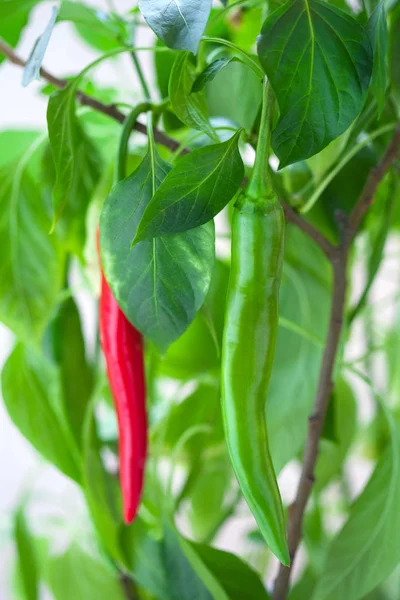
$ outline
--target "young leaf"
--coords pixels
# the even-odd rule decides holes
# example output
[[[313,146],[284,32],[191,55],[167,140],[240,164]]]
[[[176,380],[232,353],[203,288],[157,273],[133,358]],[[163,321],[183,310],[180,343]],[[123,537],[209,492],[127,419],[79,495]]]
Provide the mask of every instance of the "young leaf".
[[[59,15],[57,21],[67,21],[73,23],[78,32],[85,41],[100,51],[105,52],[120,47],[122,43],[128,42],[128,35],[124,21],[101,10],[96,9],[79,2],[74,2],[67,0],[63,0],[60,7]]]
[[[388,413],[390,433],[390,441],[388,447],[377,463],[374,472],[365,489],[353,505],[348,520],[342,529],[333,540],[330,545],[321,577],[318,582],[313,598],[320,600],[343,598],[347,600],[357,600],[362,598],[386,578],[400,561],[400,517],[398,508],[400,500],[400,431],[392,415]]]
[[[19,338],[35,342],[39,340],[47,323],[51,317],[62,283],[65,255],[57,237],[48,235],[50,223],[43,191],[33,180],[27,169],[24,158],[0,170],[0,200],[2,208],[2,218],[0,222],[0,240],[2,251],[2,258],[0,270],[0,320],[16,333]]]
[[[198,149],[183,157],[166,177],[145,209],[135,237],[134,243],[146,239],[179,233],[199,226],[209,221],[221,211],[234,196],[240,187],[244,176],[244,168],[238,146],[239,137],[241,132],[240,130],[226,142]]]
[[[317,0],[290,0],[269,16],[265,22],[258,40],[258,52],[261,63],[270,80],[279,104],[280,116],[272,137],[273,148],[280,161],[280,167],[308,158],[320,151],[348,128],[363,106],[372,71],[372,52],[368,37],[362,26],[352,17],[328,3]]]
[[[373,66],[371,86],[373,92],[377,100],[378,106],[378,113],[381,114],[386,98],[387,79],[386,68],[386,61],[388,49],[388,34],[386,18],[386,14],[384,0],[381,0],[371,15],[368,22],[368,31],[374,52]]]
[[[37,600],[39,596],[39,578],[37,561],[36,556],[34,540],[28,526],[24,511],[21,505],[15,514],[14,523],[14,533],[18,559],[17,566],[20,578],[25,600]]]
[[[56,20],[58,12],[58,7],[54,6],[52,9],[52,13],[49,21],[43,33],[36,41],[24,69],[23,74],[22,84],[25,88],[31,81],[40,79],[40,68],[44,58]]]
[[[81,134],[80,128],[75,113],[76,83],[73,81],[64,88],[53,93],[49,99],[47,111],[47,120],[50,145],[56,171],[56,180],[53,192],[53,199],[54,213],[53,228],[63,212],[73,185],[74,177],[78,162],[77,150]]]
[[[185,331],[203,302],[210,283],[214,260],[214,228],[212,222],[182,234],[138,243],[132,248],[131,243],[143,213],[156,189],[169,171],[171,167],[161,159],[156,150],[151,148],[135,172],[115,186],[105,203],[101,218],[100,234],[103,268],[117,301],[128,318],[143,334],[164,350]]]
[[[174,49],[185,50],[196,53],[210,14],[212,4],[212,0],[203,0],[199,1],[187,0],[139,0],[139,8],[149,26],[164,43],[169,47]]]
[[[119,579],[119,574],[116,568],[112,566],[110,562],[103,559],[99,556],[93,556],[84,551],[78,542],[74,542],[63,554],[49,557],[46,567],[46,579],[50,589],[57,600],[69,600],[73,598],[89,600],[125,600],[125,595]]]
[[[5,406],[11,419],[19,430],[43,457],[52,463],[64,473],[76,481],[80,482],[79,456],[78,451],[68,427],[63,410],[59,377],[56,368],[38,352],[19,343],[15,348],[5,364],[2,374],[2,389]]]
[[[192,93],[192,87],[196,79],[195,71],[190,58],[190,52],[178,54],[171,72],[169,83],[169,96],[172,108],[179,119],[189,127],[202,131],[208,135],[213,140],[219,141],[215,132],[209,122],[207,115],[207,107],[204,92]]]
[[[218,59],[209,64],[206,68],[195,80],[192,86],[192,93],[200,92],[204,88],[206,84],[213,80],[222,69],[234,60],[238,60],[233,57],[226,57],[224,58]]]

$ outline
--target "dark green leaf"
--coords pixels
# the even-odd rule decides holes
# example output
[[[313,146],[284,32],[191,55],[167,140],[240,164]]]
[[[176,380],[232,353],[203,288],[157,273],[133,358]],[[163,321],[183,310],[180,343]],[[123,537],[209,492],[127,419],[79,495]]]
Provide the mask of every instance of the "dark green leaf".
[[[386,62],[388,50],[388,33],[384,0],[381,0],[373,12],[368,22],[368,31],[373,49],[374,53],[372,78],[371,85],[372,90],[377,100],[378,106],[378,113],[381,114],[386,98],[387,79],[386,70]]]
[[[372,476],[365,489],[351,508],[349,518],[342,529],[331,542],[324,567],[313,598],[320,600],[335,600],[340,597],[349,600],[357,600],[363,597],[385,579],[400,561],[400,517],[398,509],[400,498],[400,432],[391,414],[389,418],[390,439],[389,446],[378,462]]]
[[[203,566],[195,551],[191,549],[191,545],[182,538],[172,525],[166,523],[163,545],[164,560],[167,576],[169,596],[170,600],[215,600],[222,597],[211,594],[202,577],[208,577],[208,583],[214,587],[214,582],[217,586],[217,592],[219,587]],[[201,570],[201,574],[197,571]]]
[[[369,39],[363,27],[352,17],[327,3],[316,0],[290,0],[266,19],[258,43],[258,52],[262,65],[270,80],[278,101],[280,112],[279,122],[273,133],[272,141],[274,150],[280,160],[280,167],[309,157],[320,151],[348,128],[363,106],[372,71],[372,54]]]
[[[261,581],[260,577],[255,571],[236,555],[225,552],[212,547],[200,544],[192,544],[192,546],[203,562],[212,573],[222,586],[227,594],[229,600],[242,600],[246,598],[253,600],[268,600],[269,597]]]
[[[86,498],[93,521],[105,547],[115,560],[121,560],[121,546],[119,538],[122,527],[122,512],[119,487],[117,480],[105,469],[100,455],[101,447],[98,436],[94,412],[94,404],[88,406],[83,436],[83,481]]]
[[[48,23],[42,35],[36,40],[27,62],[24,68],[23,75],[22,85],[27,86],[31,81],[40,79],[40,70],[50,39],[56,20],[58,12],[58,7],[54,6],[52,10],[52,14]]]
[[[51,332],[54,346],[54,357],[60,371],[61,381],[65,410],[70,427],[78,446],[82,447],[82,431],[85,414],[91,394],[93,383],[93,377],[92,370],[86,359],[85,346],[78,309],[72,296],[63,302],[51,326]]]
[[[244,176],[244,168],[238,146],[240,130],[234,136],[227,141],[219,144],[207,146],[194,151],[183,157],[166,177],[149,203],[144,212],[136,233],[135,242],[156,237],[180,233],[199,226],[209,221],[221,211],[234,196],[240,187]]]
[[[208,82],[206,86],[206,94],[208,110],[211,117],[222,117],[228,119],[238,127],[244,127],[247,132],[251,132],[260,109],[262,96],[262,83],[254,72],[241,62],[233,61],[217,74],[214,80]]]
[[[171,48],[190,51],[196,53],[210,13],[212,4],[212,0],[201,0],[200,2],[189,0],[139,0],[139,7],[146,21],[160,39],[164,41],[166,45]]]
[[[196,79],[195,69],[191,62],[190,52],[178,54],[171,72],[169,83],[169,96],[172,108],[179,119],[189,127],[202,131],[208,135],[211,139],[218,140],[215,132],[209,122],[207,115],[207,109],[205,96],[203,91],[192,93],[192,87]]]
[[[116,568],[112,567],[110,563],[103,560],[98,556],[92,556],[83,550],[79,543],[75,542],[62,554],[48,558],[46,578],[51,591],[57,600],[71,600],[72,598],[90,600],[125,600],[125,595],[119,579],[119,574]]]
[[[67,0],[63,0],[59,11],[58,21],[67,21],[72,22],[83,39],[93,47],[103,52],[106,52],[121,46],[121,44],[128,41],[128,35],[124,22],[120,19],[101,10],[96,9],[79,2],[74,2]]]
[[[2,389],[5,406],[11,419],[20,431],[43,457],[52,463],[64,473],[76,481],[80,482],[79,456],[78,451],[68,427],[63,408],[59,376],[56,368],[37,351],[19,344],[15,348],[5,364],[2,374]]]
[[[221,70],[225,68],[232,60],[236,60],[232,57],[227,57],[218,59],[213,62],[209,65],[206,68],[200,75],[198,75],[192,86],[192,93],[199,92],[204,88],[206,84],[213,80]]]
[[[128,571],[139,585],[160,600],[170,600],[171,598],[169,591],[162,542],[154,538],[151,532],[147,530],[143,522],[139,516],[129,528],[125,527],[122,532],[121,540],[125,555],[124,564]]]
[[[55,236],[49,236],[50,220],[42,189],[36,184],[28,173],[26,161],[37,144],[36,140],[21,159],[0,171],[0,197],[2,218],[0,222],[0,240],[2,251],[0,286],[0,320],[15,332],[19,338],[38,342],[52,314],[62,283],[65,256],[60,244]]]
[[[21,585],[25,600],[38,600],[39,578],[37,560],[34,540],[30,531],[28,525],[23,508],[19,507],[16,513],[14,523],[14,531],[17,553],[17,566],[21,582]]]
[[[400,115],[400,62],[399,58],[400,54],[400,37],[398,34],[400,27],[400,4],[395,7],[392,13],[390,22],[389,55],[389,64],[390,78],[393,95],[396,101],[398,113]]]
[[[210,283],[214,260],[214,229],[211,223],[182,234],[138,243],[131,249],[131,244],[142,215],[153,194],[153,175],[156,188],[171,168],[154,152],[149,152],[135,172],[116,186],[106,200],[101,218],[101,245],[103,266],[105,274],[122,309],[132,323],[147,337],[164,350],[185,331],[203,302]]]

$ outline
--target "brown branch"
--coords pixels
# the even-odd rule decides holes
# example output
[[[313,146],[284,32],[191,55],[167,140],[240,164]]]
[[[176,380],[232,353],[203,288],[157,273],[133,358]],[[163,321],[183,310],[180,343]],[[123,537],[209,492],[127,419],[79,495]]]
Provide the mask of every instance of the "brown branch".
[[[400,124],[396,129],[387,149],[378,164],[371,172],[350,217],[346,220],[339,215],[341,228],[341,244],[332,256],[333,276],[333,295],[328,335],[324,352],[315,402],[312,414],[309,419],[308,436],[306,442],[301,475],[295,500],[289,511],[288,534],[288,542],[291,566],[287,567],[281,565],[276,579],[272,599],[277,600],[284,600],[287,595],[292,566],[301,539],[303,519],[306,507],[314,482],[314,472],[319,450],[319,444],[333,385],[333,370],[343,324],[345,306],[347,261],[350,244],[358,230],[376,192],[378,186],[398,155],[400,144]]]
[[[287,221],[295,225],[303,231],[317,243],[329,258],[332,258],[335,248],[319,231],[306,221],[287,204],[282,202]],[[105,104],[82,92],[78,91],[77,98],[80,104],[91,108],[121,123],[125,121],[126,116],[114,105],[110,104]],[[10,62],[24,68],[27,62],[20,58],[9,45],[0,38],[0,53],[4,54]],[[181,144],[155,127],[154,136],[156,142],[166,147],[172,151],[176,151]],[[40,72],[42,78],[58,88],[64,88],[68,83],[67,81],[54,76],[45,69],[41,67]],[[141,122],[136,122],[134,129],[145,135],[147,134],[146,128]],[[183,148],[181,154],[187,154],[191,150],[187,148]]]
[[[373,201],[378,186],[399,154],[400,140],[400,123],[395,130],[392,139],[383,156],[375,168],[372,169],[360,196],[349,218],[348,228],[348,235],[347,244],[349,245],[357,232],[365,215]]]

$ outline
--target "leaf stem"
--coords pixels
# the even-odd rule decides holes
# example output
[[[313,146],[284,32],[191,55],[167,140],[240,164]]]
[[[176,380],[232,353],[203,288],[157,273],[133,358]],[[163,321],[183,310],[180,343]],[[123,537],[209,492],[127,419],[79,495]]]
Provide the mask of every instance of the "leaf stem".
[[[149,101],[151,100],[151,95],[150,90],[148,86],[139,60],[135,51],[131,51],[131,55],[134,65],[136,71],[146,100]]]
[[[124,122],[119,144],[117,160],[117,174],[116,181],[120,181],[126,177],[126,165],[128,150],[128,144],[131,132],[135,125],[139,116],[139,115],[152,109],[152,105],[148,101],[137,105],[130,113]]]
[[[259,65],[250,55],[238,46],[228,40],[221,38],[209,36],[202,36],[201,41],[208,43],[214,43],[227,46],[235,52],[241,57],[243,62],[256,73],[256,75],[262,79],[264,78],[265,74],[261,67]]]

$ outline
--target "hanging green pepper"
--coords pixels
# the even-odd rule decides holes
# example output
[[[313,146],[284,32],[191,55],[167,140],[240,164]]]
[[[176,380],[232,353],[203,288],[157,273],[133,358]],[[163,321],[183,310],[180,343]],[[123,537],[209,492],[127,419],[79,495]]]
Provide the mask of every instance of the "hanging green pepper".
[[[269,450],[266,421],[265,407],[275,351],[278,325],[278,300],[284,249],[284,215],[279,202],[272,189],[268,172],[268,160],[271,114],[269,87],[266,83],[255,165],[249,184],[235,206],[232,228],[232,255],[222,356],[222,403],[226,440],[233,467],[243,494],[269,547],[284,565],[290,564],[285,529],[285,519],[280,495]]]

